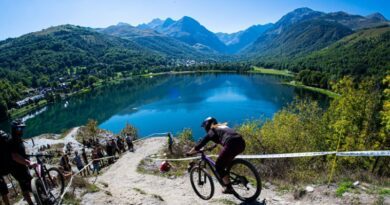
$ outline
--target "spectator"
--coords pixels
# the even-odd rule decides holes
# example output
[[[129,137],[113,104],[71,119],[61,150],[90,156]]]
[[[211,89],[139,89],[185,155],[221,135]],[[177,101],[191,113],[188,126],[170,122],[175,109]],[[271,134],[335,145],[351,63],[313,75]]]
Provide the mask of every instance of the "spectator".
[[[63,154],[60,159],[60,167],[64,173],[64,176],[67,177],[71,175],[72,174],[72,170],[69,162],[68,153],[64,154]]]
[[[87,155],[85,150],[83,147],[82,152],[82,158],[84,162],[85,165],[88,165],[89,164]],[[89,165],[86,169],[88,176],[90,173],[89,174],[90,167]]]
[[[127,134],[126,141],[128,148],[129,152],[134,152],[134,148],[132,140],[132,138],[129,134],[128,136]]]
[[[123,139],[119,137],[121,136],[117,136],[117,141],[116,142],[119,152],[120,153],[125,151],[124,144],[122,140]]]
[[[73,165],[74,163],[80,172],[84,167],[84,164],[83,164],[81,159],[79,155],[78,156],[78,151],[75,151],[74,155],[75,153],[75,155],[72,161],[73,163]],[[83,176],[86,176],[86,172],[85,169],[81,172],[79,173]]]
[[[170,154],[173,154],[172,145],[173,147],[173,137],[171,133],[168,133],[167,138],[168,136],[168,148],[170,152]]]
[[[109,157],[113,156],[114,152],[113,154],[113,147],[112,143],[108,140],[106,144],[106,152],[108,156]],[[108,160],[109,164],[113,163],[113,158],[109,158]]]
[[[96,172],[98,175],[99,173],[100,168],[99,163],[99,157],[97,153],[97,148],[93,148],[95,149],[92,152],[93,168],[92,174],[94,174]]]

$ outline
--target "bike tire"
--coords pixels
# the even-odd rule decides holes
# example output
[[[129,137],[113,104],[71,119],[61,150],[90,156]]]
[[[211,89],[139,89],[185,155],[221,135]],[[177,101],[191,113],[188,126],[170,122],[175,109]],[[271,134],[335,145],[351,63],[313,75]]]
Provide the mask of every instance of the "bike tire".
[[[62,173],[58,168],[54,167],[50,168],[49,168],[45,174],[45,177],[44,175],[47,184],[49,183],[53,183],[53,179],[54,181],[55,179],[52,178],[52,176],[46,176],[50,174],[50,175],[54,173],[54,176],[58,177],[56,178],[56,183],[60,183],[58,184],[58,188],[59,194],[58,192],[58,197],[55,197],[55,200],[58,200],[61,195],[63,194],[65,186],[65,182],[64,177]],[[50,189],[54,187],[49,187]],[[49,190],[50,192],[53,190]],[[48,181],[49,180],[51,181]]]
[[[192,168],[190,172],[190,179],[192,187],[197,195],[202,199],[204,200],[208,200],[212,198],[214,194],[214,183],[211,176],[210,175],[205,169],[198,167],[200,166],[196,166]],[[207,183],[207,181],[210,185],[210,193],[206,194],[202,194],[198,189],[197,185],[200,183]],[[203,179],[203,181],[199,181]],[[197,179],[194,178],[197,177]],[[204,184],[200,185],[202,186]]]
[[[241,165],[246,167],[251,173],[253,178],[250,179],[255,180],[256,184],[254,188],[256,189],[252,195],[250,196],[243,196],[239,193],[236,191],[238,191],[237,187],[236,187],[232,184],[233,191],[233,195],[240,200],[246,202],[251,202],[257,199],[261,192],[262,187],[261,184],[261,179],[259,174],[255,167],[249,162],[245,160],[241,159],[234,159],[231,164],[227,169],[228,172],[232,183],[232,178],[231,169],[236,166]],[[247,178],[249,178],[247,175],[244,180],[248,180]],[[239,175],[242,175],[241,171]]]
[[[32,191],[36,204],[41,205],[43,205],[43,199],[41,197],[42,190],[44,193],[44,188],[42,183],[40,179],[36,177],[34,177],[31,181],[31,187]]]

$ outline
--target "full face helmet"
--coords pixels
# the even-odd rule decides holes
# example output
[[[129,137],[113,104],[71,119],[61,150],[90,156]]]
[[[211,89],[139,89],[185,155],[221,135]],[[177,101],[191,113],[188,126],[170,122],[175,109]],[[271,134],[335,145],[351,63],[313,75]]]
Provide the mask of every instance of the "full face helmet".
[[[213,124],[217,124],[218,123],[216,119],[212,117],[209,117],[207,118],[202,122],[201,127],[203,127],[206,131],[207,132],[208,132]]]

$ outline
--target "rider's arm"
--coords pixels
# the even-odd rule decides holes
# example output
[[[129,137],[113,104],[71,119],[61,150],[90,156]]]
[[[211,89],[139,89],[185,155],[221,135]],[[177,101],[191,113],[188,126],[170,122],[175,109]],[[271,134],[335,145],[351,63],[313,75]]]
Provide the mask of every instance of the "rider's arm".
[[[203,138],[194,148],[197,152],[198,151],[203,147],[213,138],[215,134],[214,132],[210,130],[206,136],[204,137]]]
[[[22,157],[20,154],[16,153],[12,153],[11,155],[13,160],[18,163],[26,166],[30,166],[31,164],[32,163],[28,160]]]

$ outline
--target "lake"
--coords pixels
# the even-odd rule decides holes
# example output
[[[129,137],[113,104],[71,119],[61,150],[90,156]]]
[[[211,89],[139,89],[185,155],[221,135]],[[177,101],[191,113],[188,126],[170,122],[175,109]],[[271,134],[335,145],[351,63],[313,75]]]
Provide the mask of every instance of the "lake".
[[[162,132],[168,132],[176,133],[186,128],[192,128],[195,138],[203,137],[204,133],[200,126],[201,122],[208,116],[213,116],[221,122],[228,122],[231,127],[248,120],[271,118],[278,111],[296,98],[310,97],[321,102],[327,102],[327,97],[313,92],[281,84],[282,78],[277,76],[253,74],[229,74],[217,73],[215,74],[187,74],[154,76],[149,78],[141,77],[123,82],[119,84],[104,86],[86,94],[72,97],[66,100],[49,105],[39,110],[34,114],[26,117],[27,128],[25,137],[30,137],[45,133],[59,133],[76,126],[84,125],[90,119],[96,119],[99,123],[99,127],[118,134],[127,122],[138,128],[140,136],[146,136],[153,133]],[[7,127],[7,122],[2,122],[0,126],[4,129]]]

